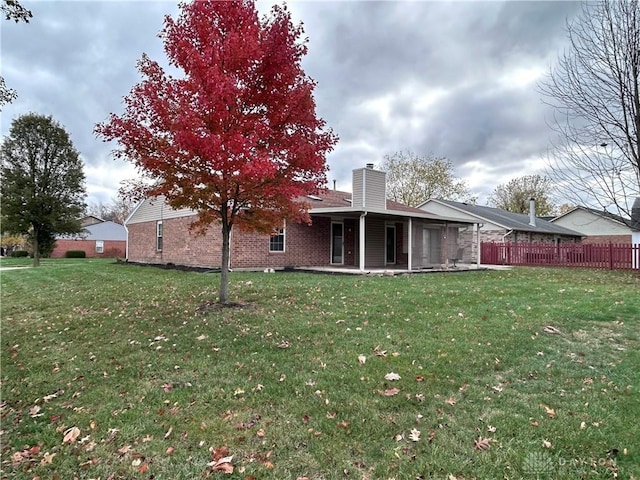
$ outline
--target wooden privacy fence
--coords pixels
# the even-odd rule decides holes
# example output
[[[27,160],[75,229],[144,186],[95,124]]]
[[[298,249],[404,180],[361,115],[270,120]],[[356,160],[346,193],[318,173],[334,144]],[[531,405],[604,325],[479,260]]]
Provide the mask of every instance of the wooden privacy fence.
[[[495,264],[533,266],[554,266],[611,269],[640,269],[640,245],[624,244],[615,244],[547,243],[491,243],[481,243],[481,264]]]

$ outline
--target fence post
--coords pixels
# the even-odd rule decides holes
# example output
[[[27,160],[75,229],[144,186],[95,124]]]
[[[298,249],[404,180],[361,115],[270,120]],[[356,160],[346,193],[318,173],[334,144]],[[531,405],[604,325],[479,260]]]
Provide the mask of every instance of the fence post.
[[[609,269],[612,270],[614,269],[614,261],[613,250],[613,246],[612,242],[609,242]]]

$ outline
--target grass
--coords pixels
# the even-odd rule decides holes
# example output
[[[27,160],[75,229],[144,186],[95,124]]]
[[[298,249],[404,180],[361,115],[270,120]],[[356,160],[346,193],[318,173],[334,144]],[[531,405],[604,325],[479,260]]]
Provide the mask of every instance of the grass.
[[[538,478],[571,479],[640,478],[640,276],[629,272],[541,269],[384,277],[336,276],[293,273],[232,273],[231,300],[245,304],[245,308],[214,308],[219,276],[116,264],[98,260],[43,260],[42,267],[2,271],[2,407],[1,412],[2,478],[188,479],[195,478],[285,479],[531,479]],[[29,265],[29,259],[3,259],[0,266]],[[559,333],[545,333],[545,326],[554,326]],[[384,379],[393,372],[401,379]]]

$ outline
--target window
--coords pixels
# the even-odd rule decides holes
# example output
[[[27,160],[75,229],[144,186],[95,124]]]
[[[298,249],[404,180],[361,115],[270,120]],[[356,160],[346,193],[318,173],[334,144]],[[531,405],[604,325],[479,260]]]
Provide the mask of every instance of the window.
[[[163,247],[163,222],[158,220],[157,225],[157,243],[156,247],[157,251],[162,251]]]
[[[104,241],[100,240],[97,240],[96,243],[96,253],[101,254],[104,252]]]
[[[285,252],[285,228],[281,228],[276,230],[278,231],[270,236],[269,245],[269,252]]]

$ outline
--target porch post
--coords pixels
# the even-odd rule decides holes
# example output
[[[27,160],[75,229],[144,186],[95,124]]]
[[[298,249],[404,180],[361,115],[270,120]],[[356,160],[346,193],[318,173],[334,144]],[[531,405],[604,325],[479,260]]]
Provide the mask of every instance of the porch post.
[[[479,268],[481,264],[481,243],[480,230],[481,226],[480,222],[475,224],[476,230],[476,237],[477,249],[476,247],[477,258],[476,263]]]
[[[412,227],[412,219],[413,218],[409,217],[408,226],[408,271],[412,271],[412,246],[413,242]]]
[[[365,268],[365,219],[367,212],[363,212],[360,216],[359,227],[359,270],[364,272]]]

